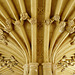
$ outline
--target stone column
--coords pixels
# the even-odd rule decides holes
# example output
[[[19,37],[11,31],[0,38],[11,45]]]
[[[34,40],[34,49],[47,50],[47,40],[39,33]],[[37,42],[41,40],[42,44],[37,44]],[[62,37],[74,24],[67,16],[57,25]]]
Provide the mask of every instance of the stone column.
[[[56,73],[57,68],[56,64],[53,64],[53,75],[57,75],[57,71]]]
[[[30,65],[26,64],[23,66],[24,70],[24,75],[30,75],[28,74],[29,72],[29,66]]]
[[[52,63],[45,63],[41,64],[43,65],[43,75],[52,75],[51,64]]]
[[[29,66],[29,75],[38,75],[38,65],[40,64],[36,63],[30,63]]]

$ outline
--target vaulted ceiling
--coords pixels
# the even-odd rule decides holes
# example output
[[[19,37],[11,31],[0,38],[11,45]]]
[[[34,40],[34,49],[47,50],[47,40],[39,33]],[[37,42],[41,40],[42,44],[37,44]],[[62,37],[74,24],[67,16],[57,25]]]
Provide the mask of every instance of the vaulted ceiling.
[[[44,63],[51,62],[56,64],[58,68],[57,69],[57,75],[73,75],[73,74],[75,70],[75,57],[74,58],[74,66],[70,65],[67,66],[64,71],[60,72],[63,68],[64,64],[62,65],[59,64],[60,61],[61,63],[66,61],[66,59],[68,60],[73,59],[70,57],[75,56],[75,21],[75,0],[35,0],[37,1],[33,0],[0,0],[0,71],[0,75],[23,75],[24,70],[23,67],[26,63],[33,62],[37,62],[40,64]],[[1,59],[6,60],[11,63],[7,65],[3,65],[1,64],[5,64],[5,62],[1,61]],[[39,70],[39,75],[42,75],[42,69]],[[62,60],[65,59],[65,61]],[[40,66],[42,67],[41,64]],[[35,4],[32,4],[33,3]]]

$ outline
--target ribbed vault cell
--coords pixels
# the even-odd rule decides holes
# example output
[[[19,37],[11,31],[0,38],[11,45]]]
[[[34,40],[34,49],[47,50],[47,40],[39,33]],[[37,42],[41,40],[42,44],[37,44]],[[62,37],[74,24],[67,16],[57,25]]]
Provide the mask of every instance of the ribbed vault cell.
[[[0,75],[75,75],[75,0],[0,0]]]

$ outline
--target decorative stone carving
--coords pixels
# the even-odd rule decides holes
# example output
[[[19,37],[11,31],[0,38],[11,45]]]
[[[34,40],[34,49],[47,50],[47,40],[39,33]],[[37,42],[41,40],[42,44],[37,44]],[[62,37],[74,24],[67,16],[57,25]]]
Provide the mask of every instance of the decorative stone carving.
[[[1,2],[0,0],[0,25],[5,25],[4,28],[5,26],[5,31],[10,34],[10,37],[9,35],[7,39],[2,30],[4,30],[4,29],[0,30],[0,37],[1,41],[6,42],[8,38],[10,40],[8,44],[11,47],[7,49],[5,49],[5,52],[1,50],[5,56],[10,57],[10,56],[6,54],[12,54],[16,56],[16,59],[15,59],[13,55],[9,60],[10,60],[10,63],[5,61],[1,66],[7,65],[8,66],[6,67],[13,71],[13,70],[19,74],[23,74],[24,71],[24,75],[25,75],[25,73],[29,75],[41,75],[45,74],[46,75],[53,75],[51,69],[56,69],[56,65],[52,63],[44,63],[44,42],[48,44],[47,48],[46,46],[46,51],[48,48],[48,52],[49,58],[54,55],[53,54],[53,53],[56,52],[55,54],[58,54],[54,60],[56,64],[57,62],[60,58],[59,56],[61,55],[64,49],[61,51],[56,49],[60,48],[59,47],[63,48],[63,47],[65,44],[65,48],[69,46],[68,45],[71,46],[71,45],[69,45],[70,43],[71,41],[71,44],[74,44],[75,38],[71,38],[73,39],[69,42],[67,44],[66,42],[71,39],[68,38],[70,38],[68,34],[70,33],[71,35],[74,31],[74,22],[73,20],[69,20],[67,23],[65,22],[64,22],[67,19],[75,18],[74,15],[75,12],[70,9],[73,9],[75,0],[64,0],[64,2],[63,4],[63,0],[38,0],[38,3],[37,0],[18,0],[18,3],[17,1],[9,0],[2,0]],[[69,64],[73,65],[73,62],[70,63],[70,61],[74,61],[75,64],[75,57],[71,57],[72,59],[70,60],[66,58],[63,58],[60,62],[60,63],[63,68],[62,70],[63,70],[68,66],[65,64]],[[12,70],[12,62],[17,62],[18,64],[17,60],[16,60],[17,58],[22,65],[19,65],[17,69],[17,66]],[[31,55],[32,58],[33,54],[36,54],[36,61],[29,61],[29,56]],[[19,26],[21,27],[18,27],[11,26],[12,22],[12,19],[9,19],[12,18],[14,18],[14,20],[18,19],[14,24],[14,21],[13,21],[14,25]],[[50,34],[48,36],[44,34],[47,29],[48,27],[48,31],[46,31]],[[65,31],[64,33],[60,33],[63,32],[65,29],[65,25],[66,27],[66,28],[69,33],[68,33]],[[37,62],[40,63],[39,70],[39,74],[38,73],[38,66]],[[6,17],[10,17],[4,22],[1,22],[2,20],[8,18]],[[22,30],[23,28],[23,26],[20,26],[25,22],[24,30]],[[21,30],[24,35],[24,37],[20,32],[19,34],[19,29]],[[44,36],[49,37],[49,41],[48,39],[44,39]],[[27,13],[31,14],[31,18],[30,19]],[[44,19],[47,17],[49,17],[52,19]],[[31,26],[29,26],[30,24],[26,21],[28,20],[31,24]],[[53,46],[52,52],[49,51],[51,51],[50,47],[52,48]],[[36,48],[37,53],[35,53],[35,47]],[[69,50],[67,48],[66,52],[67,54],[67,50],[69,53]],[[41,65],[43,62],[43,70]],[[4,67],[2,72],[6,70]],[[20,12],[24,12],[20,15],[19,15]],[[44,29],[44,24],[47,27],[45,28]],[[53,18],[53,16],[55,13],[56,15]],[[13,27],[13,32],[11,32],[12,28]],[[30,38],[32,35],[33,37],[30,40]],[[37,43],[37,45],[36,46],[33,44]],[[52,23],[51,27],[49,27],[51,23]],[[8,50],[11,48],[13,48],[12,50]],[[65,6],[65,11],[64,8],[62,12],[62,10]],[[70,11],[72,14],[69,15]],[[32,33],[33,29],[35,31]],[[5,72],[8,74],[8,71]],[[20,20],[19,20],[19,16],[20,16]],[[35,32],[36,30],[37,28],[37,32]],[[74,45],[72,45],[72,47],[74,47]],[[52,54],[51,56],[50,57],[51,52]],[[42,73],[42,71],[46,71]],[[60,74],[58,71],[58,75]],[[5,59],[4,57],[3,62]],[[60,20],[64,20],[64,21],[62,21]],[[39,21],[39,23],[36,22]],[[29,29],[30,33],[28,31]],[[25,32],[26,34],[26,35],[24,34]],[[11,10],[8,9],[10,9],[11,7]],[[37,14],[37,19],[36,17]],[[53,56],[52,59],[53,61]],[[24,60],[21,59],[23,58]],[[14,64],[13,67],[15,66]],[[24,69],[23,67],[24,64]],[[1,73],[1,68],[0,71]],[[27,73],[30,72],[29,74]],[[25,12],[26,10],[27,12]],[[61,40],[62,38],[62,42]],[[34,53],[32,53],[33,51]],[[29,72],[28,70],[29,68]],[[27,3],[24,3],[25,2]],[[9,5],[9,8],[8,7]],[[32,17],[33,16],[35,17]],[[61,19],[60,18],[61,16]],[[44,21],[45,20],[45,23]],[[65,24],[66,23],[66,26]],[[25,38],[27,39],[24,39]],[[67,38],[69,39],[66,39]],[[36,39],[38,40],[35,40]],[[30,49],[29,48],[30,46]],[[12,51],[13,50],[15,51]],[[30,51],[30,54],[29,52]],[[58,52],[59,51],[59,54]],[[16,54],[18,55],[15,55]],[[49,60],[50,62],[50,59]],[[27,63],[29,64],[26,64]]]
[[[29,73],[29,64],[26,64],[23,66],[24,70],[24,75],[28,75]]]
[[[52,18],[56,21],[59,21],[60,20],[60,16],[57,14]]]
[[[32,24],[32,25],[37,24],[37,20],[35,18],[31,18],[27,20]]]
[[[74,32],[75,32],[75,25],[73,20],[69,20],[68,23],[68,25],[66,27],[67,32],[71,34]]]
[[[60,32],[63,32],[65,29],[66,23],[62,21],[59,23],[60,28]]]
[[[30,63],[29,66],[30,64],[30,68],[35,69],[35,70],[38,69],[38,65],[40,64],[36,63]]]
[[[43,68],[49,68],[50,66],[50,69],[52,64],[50,63],[43,63],[42,66],[43,64]]]
[[[71,34],[75,31],[75,25],[73,21],[71,19],[69,22],[68,20],[68,25],[66,27],[67,32]]]
[[[5,31],[8,33],[12,31],[12,21],[9,17],[8,19],[7,17],[6,22],[7,26],[6,24],[4,30]]]
[[[21,19],[24,20],[28,19],[29,17],[27,13],[25,12],[24,12],[20,14]]]
[[[52,19],[48,19],[44,21],[46,25],[49,25],[55,21],[59,21],[58,22],[60,21],[60,16],[59,15],[55,15]],[[62,22],[61,22],[60,24],[65,24]],[[65,25],[63,25],[63,26],[64,26]]]
[[[75,43],[75,35],[70,42],[71,45],[74,45]]]
[[[9,25],[10,25],[12,21],[10,20],[12,19],[8,18],[6,20],[6,24]]]
[[[9,33],[13,30],[12,29],[11,25],[6,25],[5,29],[4,30],[8,33]]]
[[[63,58],[58,62],[57,67],[62,67],[61,73],[62,72],[66,69],[64,68],[67,68],[69,66],[74,66],[75,65],[74,61],[75,63],[75,53],[69,58],[65,57],[67,56],[63,56]]]
[[[74,21],[72,20],[68,20],[68,26],[73,26],[74,25]]]
[[[11,55],[11,57],[10,58],[8,58],[4,57],[1,53],[0,56],[0,68],[5,67],[5,66],[11,70],[13,72],[14,72],[12,68],[13,67],[16,65],[18,65],[18,63],[15,58],[14,56],[14,59]],[[13,60],[12,62],[11,58],[12,57],[13,58]]]
[[[42,64],[43,66],[43,75],[52,75],[51,65],[53,64],[49,63],[44,63]]]
[[[36,9],[39,11],[37,11],[39,15],[40,15],[44,14],[45,10],[43,7],[40,7]]]
[[[38,75],[38,65],[40,64],[36,63],[30,63],[29,66],[29,75],[35,75],[33,74]]]
[[[2,30],[0,28],[0,42],[1,42],[7,45],[8,43],[8,41],[5,35],[4,35]]]
[[[66,30],[69,34],[72,34],[75,30],[75,26],[71,27],[72,26],[68,26],[67,25]]]
[[[19,26],[21,25],[21,21],[20,20],[16,20],[18,21],[15,21],[14,25]]]
[[[53,21],[54,20],[48,19],[46,20],[45,21],[45,25],[50,25]]]

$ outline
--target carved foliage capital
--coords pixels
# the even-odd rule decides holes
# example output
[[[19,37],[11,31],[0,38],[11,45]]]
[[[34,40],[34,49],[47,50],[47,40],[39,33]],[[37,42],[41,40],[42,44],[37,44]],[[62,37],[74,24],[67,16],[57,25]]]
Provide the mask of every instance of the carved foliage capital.
[[[65,29],[66,23],[63,21],[62,20],[59,24],[60,30],[62,33]]]
[[[69,20],[68,22],[68,26],[67,24],[66,29],[69,34],[73,34],[71,33],[75,32],[75,24],[73,20]]]
[[[33,18],[32,18],[28,19],[28,20],[32,25],[37,24],[37,19]]]
[[[12,20],[9,18],[7,18],[6,21],[6,25],[4,29],[4,31],[8,32],[7,33],[11,32],[12,28]]]
[[[60,16],[57,14],[52,18],[56,21],[59,21],[60,20]]]
[[[24,12],[20,14],[21,19],[24,20],[28,19],[29,17],[27,13],[25,12]]]
[[[21,25],[21,21],[20,20],[16,20],[18,21],[15,21],[14,25],[16,26],[20,26]]]
[[[44,21],[45,23],[45,25],[50,25],[53,21],[54,20],[48,19]]]
[[[4,35],[2,30],[0,28],[0,42],[1,42],[7,45],[8,43],[8,41],[5,35]]]
[[[6,24],[9,25],[10,25],[12,21],[10,20],[12,19],[8,18],[6,20]]]

